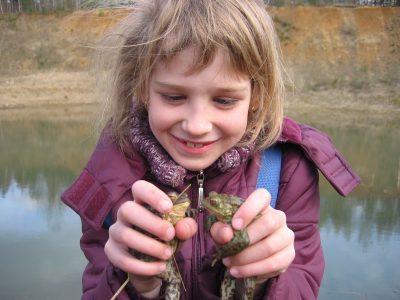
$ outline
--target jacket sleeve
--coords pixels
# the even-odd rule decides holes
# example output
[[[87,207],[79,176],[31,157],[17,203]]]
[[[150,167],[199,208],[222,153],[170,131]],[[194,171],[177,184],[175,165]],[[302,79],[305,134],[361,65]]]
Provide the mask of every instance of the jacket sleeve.
[[[141,159],[127,159],[113,142],[106,130],[102,135],[91,158],[82,172],[71,185],[65,190],[61,196],[62,201],[71,208],[80,216],[82,224],[82,236],[79,244],[88,262],[84,271],[82,280],[83,290],[82,299],[109,300],[120,287],[127,277],[126,273],[114,267],[108,259],[104,251],[104,247],[109,237],[108,230],[102,227],[106,218],[112,211],[113,219],[115,220],[117,210],[122,203],[132,199],[130,191],[132,183],[142,177],[145,171]],[[117,299],[139,299],[132,287],[129,283]]]
[[[96,180],[86,168],[73,184],[65,191],[61,197],[64,202],[72,208],[80,215],[82,224],[82,236],[80,242],[81,248],[88,262],[83,274],[82,282],[83,288],[82,299],[109,300],[121,286],[127,277],[126,273],[114,267],[110,262],[105,254],[104,247],[109,237],[108,230],[102,226],[105,216],[111,212],[114,220],[117,210],[121,203],[131,200],[130,189],[122,195],[118,201],[113,201],[111,195],[106,187]],[[132,286],[129,283],[124,290],[118,297],[119,300],[136,299],[146,299],[138,296]]]
[[[286,213],[288,227],[295,233],[295,247],[296,255],[294,260],[286,271],[277,277],[270,280],[268,284],[268,293],[265,299],[273,300],[308,299],[306,300],[317,299],[319,288],[321,283],[324,270],[324,260],[318,227],[319,217],[320,200],[318,182],[318,173],[317,169],[313,163],[305,157],[301,150],[289,146],[284,152],[281,176],[280,188],[278,198],[277,209],[281,210]]]
[[[83,290],[82,299],[111,299],[113,295],[121,285],[123,281],[120,274],[118,274],[118,270],[113,267],[106,256],[104,250],[104,246],[108,238],[108,231],[104,229],[96,230],[94,229],[83,220],[82,223],[83,234],[80,242],[82,250],[88,261],[88,263],[83,274],[82,282],[83,286]],[[124,291],[118,299],[130,299]]]

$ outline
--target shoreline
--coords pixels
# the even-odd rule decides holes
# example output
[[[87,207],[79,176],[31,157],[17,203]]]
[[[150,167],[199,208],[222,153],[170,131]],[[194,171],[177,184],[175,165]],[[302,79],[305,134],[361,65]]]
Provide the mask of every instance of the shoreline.
[[[75,72],[47,71],[12,77],[0,76],[0,120],[43,120],[56,121],[81,120],[94,121],[101,105],[96,98],[96,93],[90,88],[94,86],[93,76],[86,72]],[[310,90],[288,91],[285,106],[285,111],[288,116],[303,116],[308,119],[314,119],[313,115],[333,116],[348,115],[347,120],[356,117],[360,119],[377,119],[394,120],[400,117],[400,95],[398,86],[391,86],[377,85],[367,89],[331,88],[316,90]]]

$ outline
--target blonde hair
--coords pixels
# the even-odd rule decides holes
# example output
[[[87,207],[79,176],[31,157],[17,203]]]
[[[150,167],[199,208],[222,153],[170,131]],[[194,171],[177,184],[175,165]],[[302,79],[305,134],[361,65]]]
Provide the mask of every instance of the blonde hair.
[[[132,11],[110,34],[106,35],[106,41],[119,51],[118,55],[108,57],[105,61],[114,65],[110,80],[104,110],[104,118],[110,122],[112,136],[124,151],[129,143],[128,133],[130,116],[134,113],[141,115],[146,114],[145,106],[148,96],[149,84],[155,64],[160,60],[167,61],[174,57],[181,50],[191,47],[196,49],[197,58],[193,66],[193,73],[205,67],[213,60],[217,49],[222,47],[229,56],[229,61],[236,74],[245,74],[250,77],[252,84],[252,95],[248,117],[248,124],[246,133],[242,140],[241,145],[255,142],[258,149],[266,148],[277,140],[281,132],[283,116],[284,83],[279,44],[272,21],[262,1],[252,0],[147,0],[137,1]]]

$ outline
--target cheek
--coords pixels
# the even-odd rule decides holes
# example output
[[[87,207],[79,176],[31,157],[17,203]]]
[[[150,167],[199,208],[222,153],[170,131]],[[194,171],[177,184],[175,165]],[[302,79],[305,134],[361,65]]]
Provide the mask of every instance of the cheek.
[[[224,126],[224,130],[226,134],[236,138],[236,139],[240,139],[244,134],[246,130],[247,126],[247,111],[243,110],[223,119]]]
[[[150,127],[154,135],[158,136],[157,135],[158,132],[161,132],[166,130],[168,126],[168,121],[166,118],[165,114],[160,113],[159,110],[151,109],[149,106],[148,114]]]
[[[158,133],[163,132],[169,130],[177,121],[177,116],[178,110],[169,108],[162,104],[163,103],[155,99],[154,101],[150,100],[148,111],[149,123],[152,131],[155,136]]]
[[[160,100],[158,97],[151,93],[150,94],[148,108],[148,112],[149,122],[152,128],[154,126],[160,127],[158,126],[164,126],[162,125],[165,121],[163,120],[166,118],[166,114],[162,112],[165,110],[162,107]]]
[[[247,127],[247,117],[246,115],[242,117],[241,122],[237,122],[236,132],[239,139],[243,138],[241,137],[245,134]]]

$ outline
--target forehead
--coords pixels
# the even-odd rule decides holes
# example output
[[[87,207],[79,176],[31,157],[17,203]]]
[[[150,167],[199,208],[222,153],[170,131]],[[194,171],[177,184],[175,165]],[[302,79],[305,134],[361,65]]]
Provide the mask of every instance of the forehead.
[[[178,79],[194,78],[194,77],[206,79],[206,81],[213,82],[217,81],[221,83],[235,81],[249,81],[249,76],[240,72],[234,68],[230,61],[228,52],[221,49],[217,49],[210,59],[203,64],[199,64],[202,60],[199,56],[199,52],[194,48],[186,48],[168,59],[160,60],[156,63],[152,76],[157,78],[162,77],[169,80]]]

